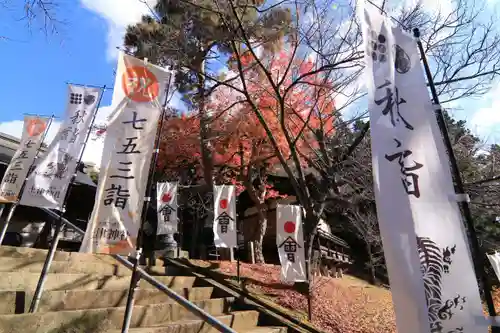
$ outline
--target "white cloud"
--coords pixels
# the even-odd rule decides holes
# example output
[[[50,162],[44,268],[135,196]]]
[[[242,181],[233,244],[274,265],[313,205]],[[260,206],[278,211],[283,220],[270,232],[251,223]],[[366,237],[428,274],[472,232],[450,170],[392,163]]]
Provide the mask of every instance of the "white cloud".
[[[101,156],[102,156],[103,144],[102,140],[95,140],[90,139],[84,152],[82,159],[83,162],[92,163],[96,164],[97,168],[100,164]],[[15,120],[6,122],[0,123],[0,132],[19,138],[21,137],[23,128],[24,120]],[[48,133],[45,139],[44,143],[48,145],[52,142],[61,126],[62,121],[54,120],[51,125]],[[103,124],[113,109],[111,106],[105,106],[100,108],[97,114],[95,124]]]
[[[22,135],[24,122],[23,120],[16,120],[0,123],[0,132],[7,134],[20,139]],[[45,143],[50,143],[54,138],[60,128],[61,122],[54,120],[51,125],[48,133],[45,140]]]
[[[96,139],[95,135],[91,135],[88,141],[86,148],[82,157],[82,162],[93,163],[98,168],[99,168],[103,151],[103,139]],[[114,108],[115,107],[109,106],[104,106],[99,108],[99,110],[96,116],[95,125],[104,125],[108,116],[110,115]]]
[[[406,9],[406,10],[414,8],[417,4],[421,4],[423,9],[429,13],[435,13],[440,12],[442,17],[447,17],[451,13],[452,13],[455,8],[454,4],[453,4],[452,0],[405,0],[398,3],[392,10],[397,12],[402,9]]]
[[[473,132],[489,143],[500,143],[500,84],[496,84],[498,85],[483,98],[485,106],[481,108],[470,117],[470,127]]]
[[[101,16],[106,22],[108,26],[108,46],[107,55],[110,60],[116,59],[117,55],[117,51],[116,46],[123,46],[123,37],[127,26],[139,22],[142,16],[142,15],[150,13],[148,6],[153,9],[158,0],[147,0],[143,1],[135,0],[80,0],[81,4],[87,9]]]

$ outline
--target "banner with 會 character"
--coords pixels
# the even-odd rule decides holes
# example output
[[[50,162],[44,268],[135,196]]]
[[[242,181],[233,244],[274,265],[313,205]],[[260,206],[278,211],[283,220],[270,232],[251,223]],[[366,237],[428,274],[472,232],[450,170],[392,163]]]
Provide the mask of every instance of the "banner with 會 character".
[[[478,320],[484,317],[477,282],[463,224],[454,189],[447,155],[427,88],[420,62],[420,56],[415,39],[384,17],[377,8],[362,1],[359,14],[364,40],[366,80],[369,110],[375,193],[378,219],[389,277],[398,331],[409,333],[442,332],[488,332],[488,326],[479,327]]]
[[[48,148],[46,153],[37,163],[33,172],[29,175],[20,201],[20,205],[57,209],[62,209],[63,202],[70,182],[75,171],[87,134],[90,129],[91,122],[97,109],[102,92],[102,88],[92,88],[81,86],[68,85],[68,98],[65,118],[56,136]]]
[[[215,246],[221,248],[233,248],[237,247],[236,216],[236,189],[234,185],[222,185],[218,186],[214,186],[214,221],[213,225],[214,239]]]
[[[0,202],[7,202],[12,203],[17,202],[22,186],[26,177],[43,142],[44,134],[48,130],[49,118],[34,116],[25,116],[24,121],[23,132],[19,146],[10,163],[6,170],[0,186]]]
[[[281,266],[281,280],[285,282],[303,282],[307,280],[304,243],[302,221],[302,207],[294,205],[278,205],[276,209],[276,240]]]
[[[157,183],[157,213],[158,217],[157,228],[157,235],[161,235],[170,234],[178,232],[178,213],[177,196],[178,182],[166,182],[164,183]]]
[[[162,112],[162,102],[165,98],[166,88],[170,78],[170,73],[161,68],[120,52],[117,72],[113,95],[114,109],[108,121],[104,143],[105,153],[102,158],[95,205],[79,252],[86,252],[128,255],[135,251],[137,237],[140,225],[149,173],[158,123]]]

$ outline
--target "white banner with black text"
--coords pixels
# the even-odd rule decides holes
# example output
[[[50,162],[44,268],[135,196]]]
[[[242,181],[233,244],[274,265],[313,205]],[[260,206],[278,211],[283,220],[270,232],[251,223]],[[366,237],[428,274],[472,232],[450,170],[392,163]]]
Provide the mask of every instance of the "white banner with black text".
[[[24,116],[23,132],[19,146],[6,170],[0,186],[0,202],[8,202],[12,203],[17,202],[22,186],[28,174],[30,168],[33,164],[39,150],[43,142],[44,134],[48,128],[50,118],[34,116]]]
[[[76,170],[80,155],[94,115],[97,110],[102,89],[68,85],[68,98],[65,116],[64,120],[56,136],[48,147],[47,152],[36,164],[34,171],[28,177],[25,188],[21,197],[20,204],[28,206],[49,208],[61,210],[69,184]]]
[[[214,239],[215,246],[219,248],[233,248],[237,247],[236,213],[236,189],[234,185],[214,185],[214,221],[213,225]]]
[[[281,280],[285,282],[302,282],[307,281],[305,254],[302,220],[302,210],[301,206],[293,205],[282,205],[278,204],[276,210],[276,240],[281,266]]]
[[[157,183],[157,214],[158,218],[157,227],[157,235],[172,234],[178,232],[178,205],[177,200],[178,182],[165,182],[163,183]]]
[[[134,253],[142,215],[146,189],[159,119],[162,113],[162,102],[165,98],[165,88],[169,81],[170,73],[161,68],[120,52],[116,78],[113,94],[113,100],[119,100],[115,104],[115,109],[110,116],[104,141],[105,153],[102,158],[95,205],[79,252],[86,252],[128,255]]]
[[[362,25],[366,65],[366,80],[369,108],[375,195],[378,219],[389,276],[398,332],[410,333],[441,332],[487,332],[488,328],[478,324],[484,320],[479,292],[460,211],[457,203],[446,153],[424,77],[416,41],[400,28],[395,26],[373,6],[365,3],[358,12]]]

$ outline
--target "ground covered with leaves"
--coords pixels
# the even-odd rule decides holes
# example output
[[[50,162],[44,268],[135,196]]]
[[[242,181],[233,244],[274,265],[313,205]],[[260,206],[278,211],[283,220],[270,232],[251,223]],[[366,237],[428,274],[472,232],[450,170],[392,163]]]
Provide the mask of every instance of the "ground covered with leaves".
[[[312,303],[313,315],[312,324],[323,331],[334,333],[396,333],[395,319],[390,290],[372,285],[362,280],[345,274],[343,278],[337,278],[315,277],[313,284],[313,296]],[[240,273],[243,278],[243,285],[245,289],[283,307],[288,313],[301,320],[307,321],[307,298],[293,288],[292,284],[285,284],[280,281],[280,266],[266,264],[262,265],[253,265],[241,262]],[[234,281],[237,274],[237,268],[236,263],[221,261],[210,262],[197,260],[190,260],[193,265],[210,268],[224,275]],[[500,310],[500,289],[495,289],[493,295],[496,307]]]
[[[395,319],[390,290],[372,285],[360,279],[347,275],[342,278],[315,277],[313,283],[313,294],[312,303],[313,315],[312,324],[323,331],[333,333],[396,333]],[[303,321],[307,321],[307,298],[299,292],[294,289],[292,284],[285,284],[280,281],[280,266],[266,264],[262,265],[241,263],[240,274],[243,279],[243,287],[250,292],[275,303],[283,307],[286,312]],[[211,269],[226,276],[228,280],[235,281],[237,274],[237,264],[225,261],[213,261],[189,260],[194,265]],[[500,289],[495,289],[493,293],[496,308],[500,310]],[[485,315],[487,313],[485,305]]]
[[[334,333],[391,333],[396,331],[390,291],[386,289],[373,286],[359,279],[346,275],[340,279],[321,277],[315,277],[313,284],[313,296],[312,303],[313,315],[312,324],[323,331]],[[292,311],[288,312],[302,320],[307,320],[307,298],[294,289],[292,285],[283,284],[280,280],[280,267],[273,265],[253,265],[242,263],[240,270],[241,277],[245,277],[244,287],[249,291],[260,295]],[[209,267],[231,278],[237,276],[236,263],[224,262],[207,262],[192,260],[195,265]]]

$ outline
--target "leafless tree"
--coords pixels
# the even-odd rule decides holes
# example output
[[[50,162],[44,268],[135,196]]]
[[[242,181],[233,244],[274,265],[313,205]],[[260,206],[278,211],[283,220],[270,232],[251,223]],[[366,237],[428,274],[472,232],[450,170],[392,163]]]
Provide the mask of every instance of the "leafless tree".
[[[283,119],[287,108],[287,96],[295,86],[307,84],[307,78],[319,75],[327,82],[334,82],[330,91],[337,100],[344,100],[337,107],[338,128],[348,127],[356,120],[365,115],[366,111],[359,107],[359,112],[352,112],[356,102],[366,96],[358,84],[363,65],[362,41],[354,5],[344,7],[333,1],[282,1],[271,6],[287,6],[291,10],[293,18],[291,32],[284,37],[284,42],[292,56],[292,61],[304,61],[312,57],[315,61],[315,68],[298,76],[293,82],[286,84],[280,79],[287,73],[272,74],[258,48],[267,42],[249,38],[248,28],[244,28],[240,18],[241,9],[235,0],[216,0],[220,8],[231,8],[234,15],[230,21],[221,16],[235,36],[229,46],[233,51],[235,63],[235,76],[227,75],[225,80],[216,77],[206,76],[213,89],[220,85],[231,87],[235,92],[243,95],[247,104],[256,114],[264,128],[271,129],[262,115],[255,97],[250,94],[245,83],[249,78],[241,59],[249,54],[256,59],[255,65],[262,74],[260,78],[272,87],[269,92],[277,102],[277,117]],[[489,23],[479,19],[480,7],[465,1],[458,0],[447,13],[443,10],[429,11],[419,5],[412,8],[393,8],[390,15],[397,15],[394,19],[407,29],[418,27],[421,31],[424,45],[433,68],[433,73],[443,103],[449,103],[462,98],[481,95],[488,91],[492,83],[492,78],[497,74],[500,48],[499,36],[494,29],[494,18]],[[351,206],[353,199],[342,193],[344,184],[339,181],[342,171],[353,162],[351,157],[367,132],[367,127],[359,132],[359,137],[349,141],[347,145],[332,147],[327,134],[309,127],[314,136],[315,145],[310,147],[314,155],[307,154],[297,146],[297,139],[282,121],[280,130],[285,134],[289,154],[285,154],[275,139],[275,134],[268,130],[267,134],[287,175],[300,203],[306,211],[306,235],[313,239],[319,218],[324,214],[324,209],[333,202],[338,205]],[[303,128],[309,128],[308,119],[302,119]],[[309,242],[308,257],[311,257],[312,242]],[[358,213],[352,213],[353,220],[361,218]],[[363,183],[355,190],[363,193]],[[350,116],[345,110],[349,106]],[[306,167],[302,160],[308,161]]]
[[[225,86],[242,96],[242,102],[258,117],[261,126],[266,129],[268,138],[289,180],[300,203],[305,208],[306,234],[309,239],[314,239],[317,224],[327,208],[353,206],[354,196],[367,195],[366,184],[344,175],[346,169],[353,170],[356,166],[355,156],[369,131],[368,124],[355,132],[353,138],[352,124],[366,116],[367,112],[362,102],[366,94],[362,88],[363,55],[362,40],[354,2],[343,5],[334,0],[288,0],[274,1],[259,7],[257,11],[261,21],[257,20],[250,23],[244,19],[246,11],[255,11],[256,7],[246,2],[231,0],[216,0],[209,6],[202,0],[179,0],[196,11],[211,12],[211,21],[216,20],[220,30],[234,34],[224,37],[224,47],[233,53],[231,69],[224,76],[187,66],[185,71],[197,76],[203,84],[199,90],[208,98],[218,87]],[[481,95],[488,91],[498,71],[500,52],[499,36],[494,29],[495,19],[485,20],[479,17],[483,7],[471,1],[460,0],[451,2],[451,7],[432,10],[418,5],[411,7],[401,7],[399,0],[378,2],[382,11],[387,11],[393,20],[408,30],[418,27],[421,32],[421,39],[430,61],[440,97],[443,104],[451,103],[463,98]],[[311,125],[309,117],[299,117],[298,125],[305,129],[298,134],[291,130],[285,119],[286,111],[292,108],[288,103],[288,98],[295,88],[312,85],[319,98],[324,98],[324,86],[328,87],[330,96],[336,100],[337,107],[333,116],[337,119],[335,133],[328,133]],[[290,65],[285,71],[277,74],[272,72],[266,62],[275,48],[266,48],[268,40],[253,33],[257,28],[262,27],[276,7],[282,7],[291,13],[291,22],[284,31],[278,31],[279,24],[265,28],[276,32],[271,34],[274,43],[277,35],[282,35],[282,42],[291,56]],[[260,71],[259,80],[269,89],[265,93],[276,101],[276,116],[280,121],[279,131],[286,137],[285,148],[279,145],[270,126],[262,115],[257,98],[248,88],[249,80],[255,80],[248,71]],[[290,83],[282,80],[292,68],[292,63],[304,62],[314,59],[315,67],[298,75]],[[142,24],[148,26],[133,35],[146,39],[161,31],[161,26],[155,22],[156,17]],[[155,48],[147,43],[131,43],[142,52],[172,53],[171,45],[162,44]],[[307,133],[310,144],[306,151],[297,144]],[[251,69],[244,65],[242,59],[250,55],[255,61]],[[311,258],[312,244],[310,240],[307,257]],[[323,82],[309,81],[313,77],[321,77]],[[345,191],[348,186],[355,190]],[[212,59],[222,59],[214,55]]]
[[[4,11],[8,14],[5,16],[11,16],[13,21],[17,21],[26,22],[30,31],[34,28],[42,30],[47,35],[57,33],[59,28],[65,22],[61,19],[62,15],[60,11],[62,4],[60,0],[25,0],[21,1],[7,0],[0,0],[0,10]],[[2,37],[7,40],[11,39],[7,36]]]

